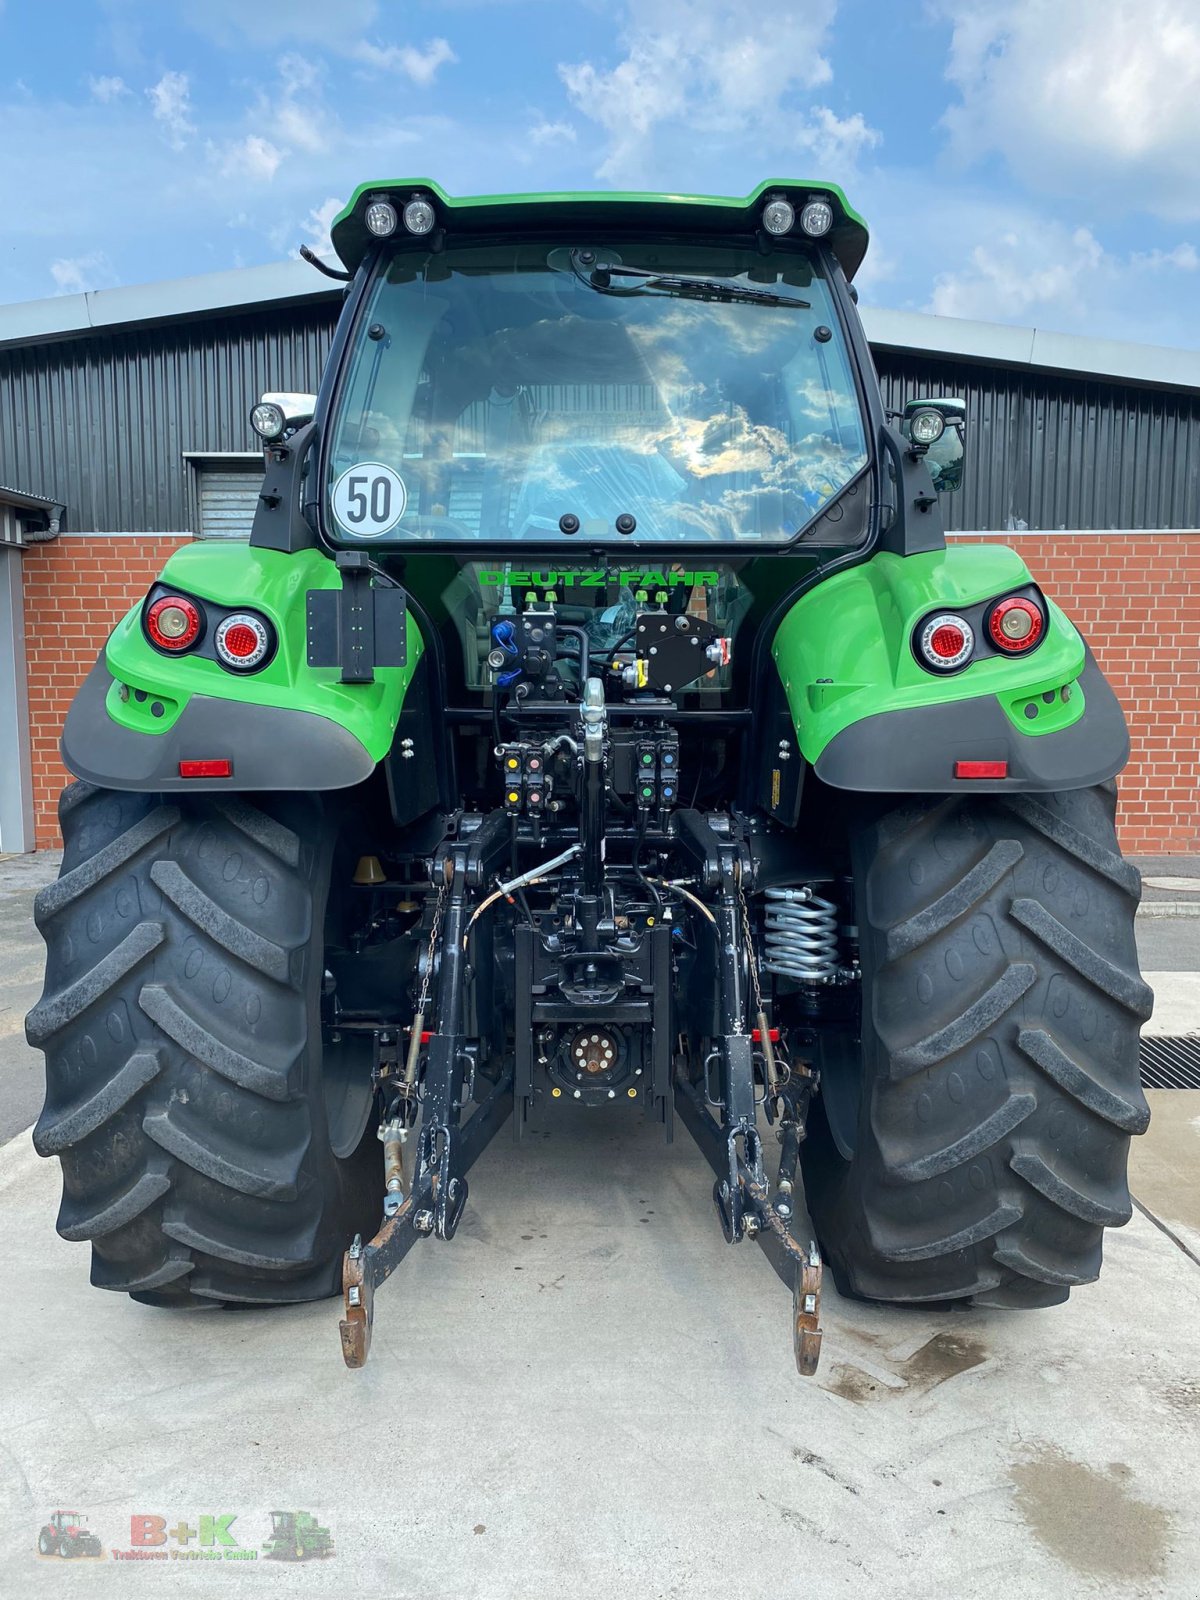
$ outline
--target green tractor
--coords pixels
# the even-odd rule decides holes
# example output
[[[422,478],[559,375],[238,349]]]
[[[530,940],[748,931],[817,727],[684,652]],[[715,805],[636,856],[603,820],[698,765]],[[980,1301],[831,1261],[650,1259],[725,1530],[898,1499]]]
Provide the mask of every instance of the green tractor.
[[[1104,1229],[1128,1220],[1127,1143],[1149,1120],[1138,1072],[1138,1029],[1152,1007],[1133,943],[1140,879],[1115,844],[1115,778],[1129,754],[1124,717],[1084,640],[1009,548],[945,543],[940,496],[959,486],[966,420],[961,400],[917,397],[899,414],[886,411],[851,287],[868,231],[835,186],[768,182],[744,199],[617,193],[454,198],[426,180],[361,187],[331,229],[346,298],[318,395],[268,393],[251,411],[266,470],[249,546],[187,546],[113,632],[65,720],[64,870],[36,903],[49,964],[27,1037],[46,1052],[48,1088],[34,1143],[63,1164],[62,1236],[92,1242],[92,1283],[158,1306],[295,1303],[343,1291],[342,1354],[351,1367],[366,1360],[376,1289],[420,1238],[452,1239],[465,1210],[470,1166],[501,1125],[552,1127],[601,1106],[692,1134],[713,1169],[716,1218],[728,1243],[754,1238],[792,1291],[796,1362],[815,1369],[823,1262],[844,1294],[878,1302],[1044,1308],[1098,1275]]]
[[[316,1518],[306,1512],[287,1512],[271,1511],[272,1530],[270,1538],[263,1546],[266,1559],[297,1561],[329,1557],[334,1553],[333,1541],[329,1529],[320,1526]]]

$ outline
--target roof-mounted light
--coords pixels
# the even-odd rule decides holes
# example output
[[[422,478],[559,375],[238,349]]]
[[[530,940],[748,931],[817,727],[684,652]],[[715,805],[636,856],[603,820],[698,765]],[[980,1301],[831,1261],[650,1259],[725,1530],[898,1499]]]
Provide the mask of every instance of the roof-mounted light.
[[[766,232],[774,236],[781,236],[787,234],[795,224],[795,211],[791,203],[783,198],[775,198],[768,202],[762,213],[762,223]]]
[[[834,220],[833,207],[829,201],[821,198],[809,199],[800,212],[800,225],[803,232],[810,237],[815,238],[823,237],[831,230]]]
[[[387,238],[396,232],[399,220],[395,206],[389,200],[377,199],[368,205],[364,214],[364,218],[368,231],[377,238]]]
[[[418,196],[409,200],[403,211],[404,226],[411,235],[422,236],[431,232],[436,222],[436,215],[432,205],[428,200]]]

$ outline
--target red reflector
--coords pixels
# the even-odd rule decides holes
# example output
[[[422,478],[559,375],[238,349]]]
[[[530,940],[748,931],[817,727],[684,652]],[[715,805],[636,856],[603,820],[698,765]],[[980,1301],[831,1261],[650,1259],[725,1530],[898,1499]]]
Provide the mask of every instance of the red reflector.
[[[182,779],[232,777],[233,767],[232,760],[227,758],[217,759],[185,760],[179,761],[179,774]]]
[[[962,760],[955,762],[954,773],[955,779],[1003,779],[1008,777],[1008,764],[1006,760],[993,761],[981,760]]]
[[[780,1035],[779,1029],[775,1028],[768,1029],[770,1042],[775,1043],[779,1043]],[[761,1030],[757,1028],[752,1030],[752,1041],[756,1043],[761,1043]]]

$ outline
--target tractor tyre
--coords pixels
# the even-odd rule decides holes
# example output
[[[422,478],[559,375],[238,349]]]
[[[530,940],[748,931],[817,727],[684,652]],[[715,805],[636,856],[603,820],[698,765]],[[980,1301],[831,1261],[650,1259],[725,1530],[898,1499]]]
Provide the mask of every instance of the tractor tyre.
[[[1129,1220],[1128,1144],[1150,1121],[1139,1075],[1139,1026],[1150,1014],[1154,996],[1140,977],[1133,929],[1141,878],[1119,854],[1114,832],[1115,785],[1060,793],[914,799],[855,825],[852,852],[862,971],[861,1047],[830,1053],[804,1151],[806,1192],[816,1230],[840,1290],[856,1298],[895,1303],[966,1301],[974,1305],[1026,1309],[1054,1304],[1099,1275],[1104,1229]]]
[[[48,1529],[44,1529],[39,1533],[38,1544],[39,1553],[44,1556],[56,1555],[59,1550],[59,1544],[57,1536]]]
[[[272,1304],[314,1300],[339,1291],[342,1253],[356,1231],[375,1222],[380,1184],[371,1087],[359,1057],[322,1049],[321,1006],[326,911],[337,823],[319,796],[165,796],[109,791],[78,782],[65,790],[58,809],[66,848],[60,877],[37,896],[34,916],[48,947],[44,994],[27,1019],[27,1038],[46,1053],[46,1101],[32,1137],[39,1154],[60,1158],[64,1193],[56,1227],[64,1238],[92,1243],[91,1282],[155,1305]]]

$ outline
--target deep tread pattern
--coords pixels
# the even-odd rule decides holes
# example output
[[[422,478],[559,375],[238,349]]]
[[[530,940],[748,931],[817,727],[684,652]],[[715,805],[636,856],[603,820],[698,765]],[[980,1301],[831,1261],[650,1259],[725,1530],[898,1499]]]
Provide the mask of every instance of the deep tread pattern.
[[[336,829],[319,796],[194,797],[169,805],[156,796],[113,792],[78,783],[66,791],[59,807],[65,846],[62,876],[38,896],[34,914],[48,946],[45,992],[27,1020],[27,1037],[46,1054],[47,1095],[33,1138],[38,1153],[60,1157],[64,1186],[58,1228],[66,1239],[92,1241],[92,1282],[156,1305],[294,1303],[336,1292],[345,1243],[376,1217],[379,1156],[372,1126],[344,1160],[333,1155],[326,1126],[320,1043],[308,1037],[319,1011],[325,903]]]
[[[156,1050],[136,1051],[110,1079],[99,1084],[94,1093],[57,1115],[50,1115],[48,1105],[39,1118],[32,1135],[35,1149],[42,1156],[58,1154],[68,1147],[81,1142],[118,1112],[157,1076],[163,1068],[163,1054]]]
[[[214,899],[189,878],[176,861],[155,861],[150,870],[151,879],[187,918],[230,954],[252,966],[265,975],[285,983],[288,976],[288,953],[283,947],[255,932],[243,922],[220,907]]]
[[[1037,1102],[1033,1094],[1017,1094],[1011,1096],[999,1107],[960,1138],[926,1154],[893,1162],[895,1173],[906,1182],[923,1181],[950,1171],[983,1152],[1016,1127],[1036,1110]]]
[[[241,1194],[291,1201],[298,1196],[301,1167],[308,1143],[307,1135],[297,1148],[274,1151],[239,1150],[227,1141],[220,1150],[212,1145],[205,1129],[190,1127],[179,1109],[174,1105],[147,1113],[141,1126],[148,1137],[193,1170]]]
[[[127,1225],[151,1206],[170,1188],[170,1181],[162,1165],[143,1171],[122,1191],[96,1207],[85,1207],[71,1201],[65,1193],[56,1225],[61,1238],[72,1241],[82,1241],[101,1237]]]
[[[1006,967],[1000,976],[959,1016],[927,1037],[894,1052],[891,1064],[891,1077],[900,1080],[933,1066],[958,1053],[985,1033],[1014,1006],[1021,997],[1037,980],[1037,970],[1029,963],[1015,963]]]
[[[300,860],[300,840],[297,833],[260,808],[234,797],[223,797],[214,802],[217,812],[250,839],[268,851],[287,867],[297,867]]]
[[[292,1091],[288,1072],[252,1059],[226,1043],[178,1004],[164,985],[150,984],[139,990],[138,1001],[141,1010],[156,1023],[162,1031],[188,1054],[239,1087],[278,1101],[287,1100]]]
[[[1093,1072],[1076,1062],[1045,1029],[1020,1029],[1017,1038],[1018,1048],[1059,1086],[1093,1113],[1129,1134],[1142,1134],[1149,1125],[1150,1111],[1139,1079],[1119,1094],[1101,1084]]]
[[[135,858],[149,845],[166,833],[180,821],[180,812],[176,806],[160,806],[126,830],[106,846],[41,890],[35,899],[35,917],[39,927],[44,928],[53,916],[64,910]],[[60,821],[71,813],[60,810]],[[90,795],[100,792],[91,788]]]
[[[93,1253],[91,1281],[94,1286],[134,1295],[160,1289],[179,1280],[192,1272],[194,1264],[187,1252],[173,1248],[152,1264],[141,1268],[126,1264],[123,1272],[118,1264],[111,1265]]]
[[[79,978],[45,997],[35,1006],[26,1019],[26,1034],[30,1045],[43,1046],[49,1038],[97,1004],[163,942],[166,934],[162,924],[148,921],[139,924],[110,952]]]
[[[286,1272],[307,1264],[311,1259],[315,1243],[312,1226],[290,1236],[271,1235],[268,1240],[259,1233],[232,1229],[225,1219],[209,1218],[192,1211],[186,1213],[180,1208],[166,1208],[162,1224],[163,1232],[190,1249],[213,1259],[265,1272]]]
[[[1023,855],[1020,841],[1003,839],[994,844],[983,859],[936,901],[887,931],[887,952],[889,960],[895,960],[926,942],[931,936],[942,931],[968,912],[994,888]]]
[[[1020,1217],[1020,1210],[1015,1206],[1001,1205],[985,1216],[951,1233],[928,1240],[912,1243],[876,1242],[876,1247],[885,1258],[892,1261],[919,1261],[960,1253],[968,1248],[1001,1232]]]
[[[819,1105],[803,1152],[807,1195],[822,1244],[843,1290],[866,1298],[913,1303],[955,1299],[1004,1308],[1054,1305],[1100,1273],[1103,1228],[1124,1224],[1132,1213],[1126,1172],[1129,1135],[1144,1131],[1150,1115],[1139,1081],[1137,1037],[1154,999],[1138,972],[1133,926],[1140,889],[1137,871],[1119,856],[1114,832],[1115,788],[1108,786],[1059,794],[908,799],[860,829],[853,845],[863,973],[863,1094],[853,1158],[839,1156]]]
[[[1011,915],[1052,950],[1060,959],[1142,1021],[1148,1020],[1153,1008],[1153,992],[1140,978],[1100,955],[1083,939],[1072,932],[1038,901],[1023,898],[1012,901]]]
[[[1071,1183],[1060,1177],[1040,1155],[1032,1152],[1016,1151],[1010,1161],[1011,1167],[1040,1193],[1061,1209],[1086,1222],[1108,1227],[1125,1225],[1132,1216],[1132,1200],[1126,1198],[1115,1203],[1087,1191],[1080,1182]]]

